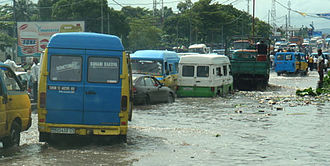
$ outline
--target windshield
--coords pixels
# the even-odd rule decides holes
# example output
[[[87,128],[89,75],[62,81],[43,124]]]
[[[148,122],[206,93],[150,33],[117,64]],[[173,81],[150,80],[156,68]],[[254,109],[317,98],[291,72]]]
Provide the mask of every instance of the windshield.
[[[132,73],[137,74],[141,74],[158,75],[162,75],[162,61],[150,60],[136,60],[132,59],[131,61],[132,67]]]

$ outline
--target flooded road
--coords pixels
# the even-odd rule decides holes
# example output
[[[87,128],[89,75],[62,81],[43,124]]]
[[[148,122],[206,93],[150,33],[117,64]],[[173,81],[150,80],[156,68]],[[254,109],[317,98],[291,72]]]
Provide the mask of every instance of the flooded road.
[[[151,165],[328,165],[330,161],[330,107],[329,96],[313,97],[295,97],[295,89],[300,88],[316,88],[318,76],[315,70],[305,77],[293,76],[277,76],[275,72],[271,74],[269,87],[264,91],[241,91],[225,97],[211,98],[178,98],[174,104],[162,104],[147,106],[139,106],[134,108],[133,119],[129,124],[127,143],[112,143],[108,145],[103,145],[87,142],[62,145],[50,145],[38,142],[37,115],[33,115],[33,126],[21,135],[21,146],[8,150],[0,149],[0,165],[136,165],[140,166]]]

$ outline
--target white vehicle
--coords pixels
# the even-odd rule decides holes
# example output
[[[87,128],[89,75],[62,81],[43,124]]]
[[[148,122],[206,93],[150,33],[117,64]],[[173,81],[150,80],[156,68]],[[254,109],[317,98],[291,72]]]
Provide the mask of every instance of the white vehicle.
[[[228,57],[223,55],[207,54],[201,54],[199,55],[189,55],[181,57],[179,64],[179,69],[178,82],[177,93],[178,97],[196,96],[201,97],[214,97],[218,95],[223,95],[232,91],[233,89],[233,78],[230,71],[230,62]]]
[[[299,48],[297,44],[295,43],[290,43],[288,46],[290,51],[291,50],[295,52],[300,50],[299,49]]]
[[[190,45],[188,49],[189,49],[189,52],[193,52],[203,54],[207,54],[211,52],[210,47],[208,47],[204,44],[192,44],[194,45]]]

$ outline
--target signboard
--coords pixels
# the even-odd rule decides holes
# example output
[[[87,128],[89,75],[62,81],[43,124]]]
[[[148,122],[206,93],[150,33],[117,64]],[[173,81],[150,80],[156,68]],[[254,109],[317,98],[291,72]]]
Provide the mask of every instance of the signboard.
[[[313,37],[319,37],[317,36],[321,37],[322,35],[322,31],[313,31],[312,33]]]
[[[315,14],[318,15],[320,17],[322,17],[326,19],[330,19],[330,13],[323,13],[319,14]]]
[[[17,22],[18,44],[17,53],[19,57],[36,56],[40,56],[47,46],[48,43],[51,36],[56,33],[71,32],[83,32],[84,30],[84,21],[63,21],[59,22],[55,21],[56,22]]]

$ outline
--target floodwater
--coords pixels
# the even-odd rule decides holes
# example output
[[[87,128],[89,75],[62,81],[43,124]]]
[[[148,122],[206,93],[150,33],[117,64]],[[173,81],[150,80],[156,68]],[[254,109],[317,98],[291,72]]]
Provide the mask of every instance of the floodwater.
[[[311,97],[295,97],[296,88],[315,88],[319,77],[314,70],[307,77],[293,76],[277,76],[275,72],[271,74],[269,87],[264,91],[241,91],[225,97],[211,98],[178,98],[174,104],[162,104],[147,106],[138,106],[134,108],[133,119],[129,124],[127,143],[115,142],[104,145],[93,142],[83,141],[79,138],[72,142],[68,143],[53,145],[38,142],[37,115],[33,114],[33,126],[21,135],[21,146],[6,150],[0,148],[0,165],[103,165],[136,165],[140,166],[151,165],[163,166],[172,165],[298,165],[330,165],[330,159],[330,111],[329,96]]]

